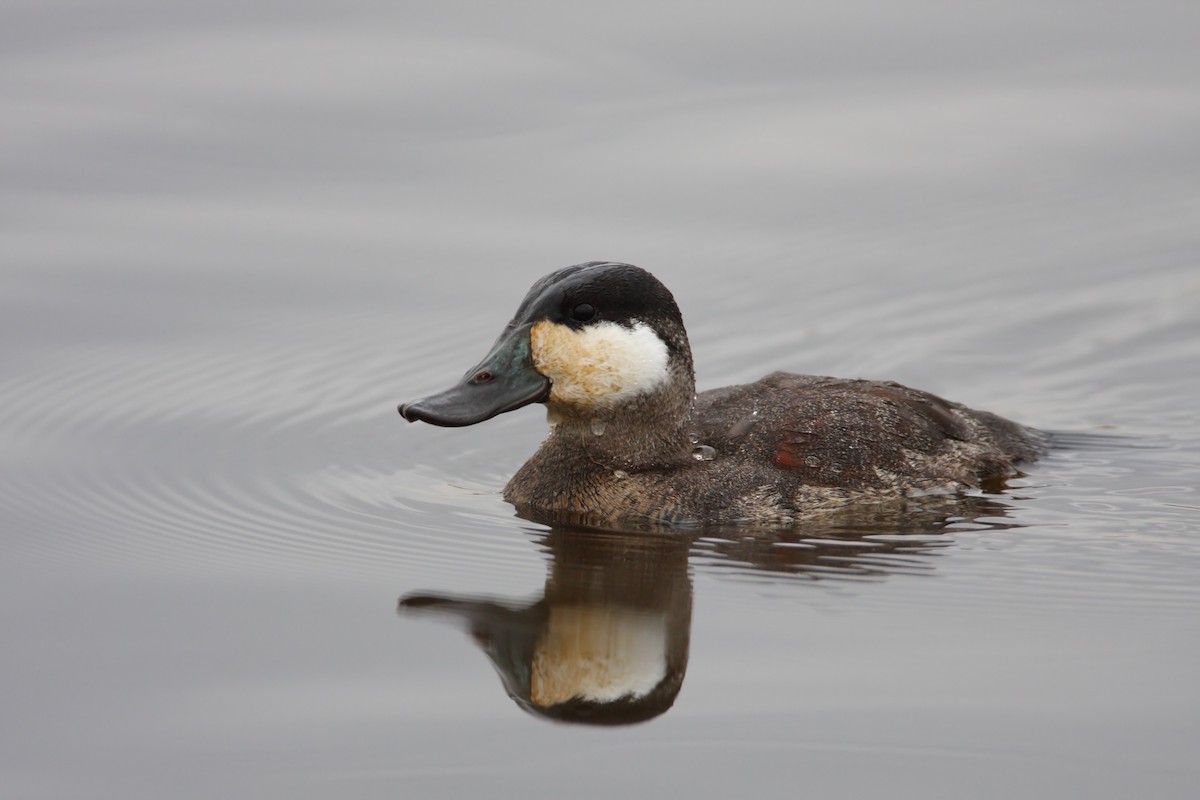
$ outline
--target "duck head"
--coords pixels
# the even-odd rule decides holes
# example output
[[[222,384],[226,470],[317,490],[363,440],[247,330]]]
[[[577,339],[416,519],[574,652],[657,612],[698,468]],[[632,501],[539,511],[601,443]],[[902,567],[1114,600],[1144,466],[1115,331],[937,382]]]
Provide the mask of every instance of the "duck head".
[[[633,265],[610,262],[587,262],[558,270],[536,281],[487,355],[450,389],[398,407],[404,419],[448,427],[472,425],[532,403],[547,403],[552,419],[601,417],[660,395],[684,397],[689,405],[694,391],[691,356],[680,312],[669,290],[651,274]]]

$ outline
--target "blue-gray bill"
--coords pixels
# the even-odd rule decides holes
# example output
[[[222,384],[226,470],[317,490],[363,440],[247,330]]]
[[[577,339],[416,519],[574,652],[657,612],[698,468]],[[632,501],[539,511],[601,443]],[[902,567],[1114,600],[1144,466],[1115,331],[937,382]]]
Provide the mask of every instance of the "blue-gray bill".
[[[444,427],[457,427],[477,424],[498,415],[532,403],[546,401],[550,390],[550,381],[534,369],[530,349],[529,324],[505,330],[482,361],[466,373],[458,383],[445,391],[399,406],[399,413],[410,422],[421,421]]]

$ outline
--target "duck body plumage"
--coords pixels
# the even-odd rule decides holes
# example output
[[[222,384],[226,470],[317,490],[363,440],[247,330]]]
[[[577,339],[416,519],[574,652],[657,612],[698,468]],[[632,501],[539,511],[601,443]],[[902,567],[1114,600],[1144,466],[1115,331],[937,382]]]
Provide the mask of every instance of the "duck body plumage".
[[[546,403],[552,433],[505,487],[504,496],[522,516],[539,521],[605,527],[747,524],[785,526],[855,508],[939,504],[981,489],[995,488],[1042,452],[1044,436],[1025,426],[892,382],[853,380],[775,372],[755,382],[695,393],[691,355],[681,317],[669,292],[649,273],[627,264],[593,262],[554,272],[535,285],[489,355],[452,390],[400,407],[403,416],[444,425],[470,424],[530,402]]]
[[[676,457],[664,463],[640,467],[622,458],[619,444],[598,458],[579,458],[605,436],[590,425],[561,425],[507,485],[503,495],[523,516],[599,526],[614,523],[789,525],[809,517],[840,512],[851,506],[940,503],[1018,474],[1018,465],[1038,458],[1043,440],[1035,431],[987,412],[981,412],[896,383],[834,378],[775,372],[756,382],[701,392],[696,399],[692,430]]]

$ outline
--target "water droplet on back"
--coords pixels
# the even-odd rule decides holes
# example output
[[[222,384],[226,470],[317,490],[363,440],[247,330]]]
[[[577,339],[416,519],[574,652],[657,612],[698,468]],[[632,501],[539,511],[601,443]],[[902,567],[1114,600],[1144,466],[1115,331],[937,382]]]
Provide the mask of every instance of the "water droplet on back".
[[[716,451],[713,447],[706,445],[697,445],[692,452],[692,457],[699,461],[710,461],[714,459],[716,455]]]
[[[605,433],[606,426],[604,421],[598,418],[592,418],[590,421],[590,428],[592,433],[596,436],[601,436]]]

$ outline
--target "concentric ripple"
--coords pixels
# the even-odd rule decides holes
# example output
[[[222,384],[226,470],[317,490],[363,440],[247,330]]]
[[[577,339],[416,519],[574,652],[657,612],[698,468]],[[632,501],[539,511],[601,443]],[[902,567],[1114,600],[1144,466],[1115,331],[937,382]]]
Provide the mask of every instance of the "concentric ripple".
[[[251,337],[235,332],[226,340],[149,345],[124,342],[63,348],[26,355],[23,363],[7,365],[0,393],[6,412],[0,431],[5,453],[0,498],[12,536],[11,554],[158,570],[276,571],[354,576],[440,573],[539,574],[541,568],[521,524],[496,495],[510,464],[495,464],[451,431],[406,426],[394,411],[397,401],[423,388],[393,376],[438,374],[437,354],[460,346],[453,336],[439,335],[437,343],[417,341],[399,357],[380,346],[391,319],[358,319],[353,327],[311,328],[301,340],[292,329],[285,336]],[[452,451],[456,478],[450,483],[431,465],[444,461]],[[463,332],[461,350],[469,350],[471,333]],[[493,437],[513,425],[495,426]]]

